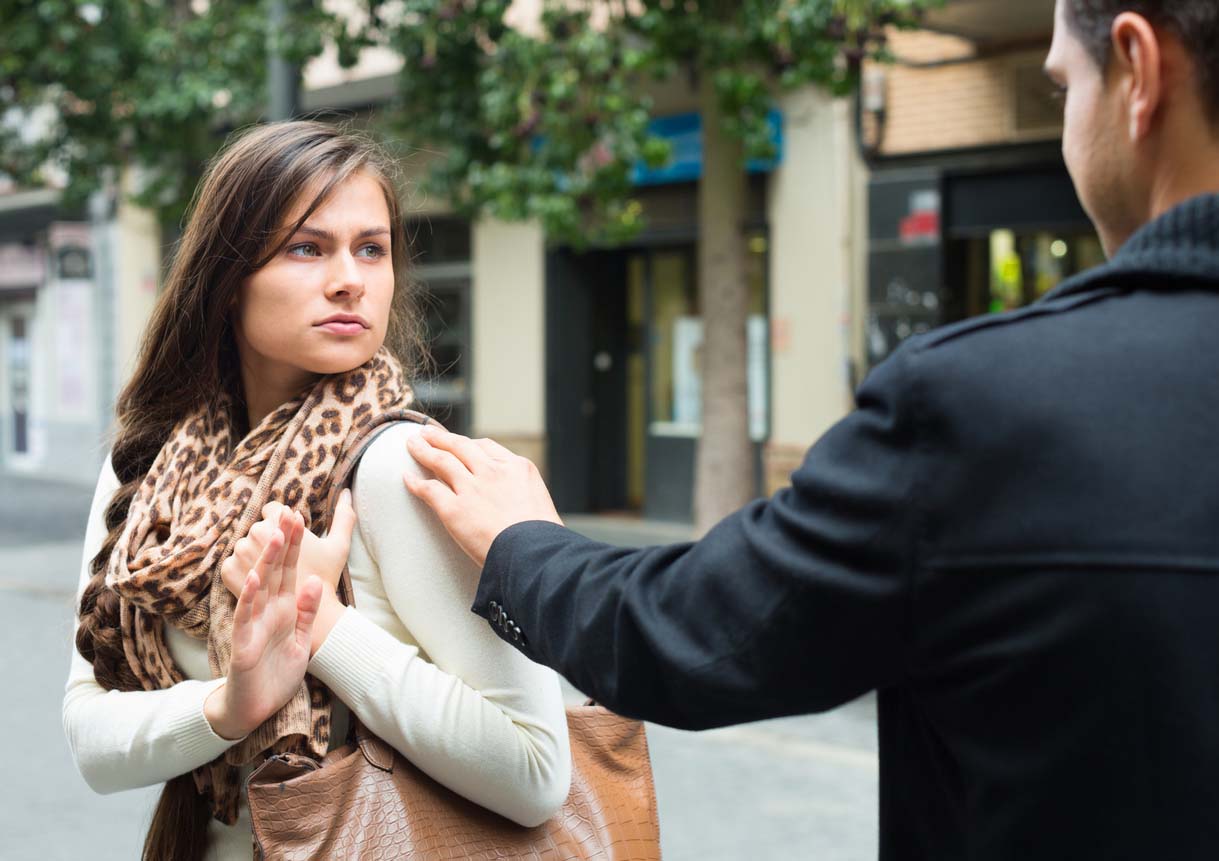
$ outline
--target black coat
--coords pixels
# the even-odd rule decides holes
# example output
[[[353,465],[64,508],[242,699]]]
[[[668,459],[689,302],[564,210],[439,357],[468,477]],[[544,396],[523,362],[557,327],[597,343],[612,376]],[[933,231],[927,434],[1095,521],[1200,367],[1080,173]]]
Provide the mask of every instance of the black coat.
[[[729,517],[698,543],[627,551],[590,541],[551,524],[521,523],[498,537],[487,560],[475,609],[533,659],[556,669],[615,711],[678,727],[695,729],[834,708],[872,689],[879,690],[882,859],[1038,859],[1219,859],[1219,195],[1185,203],[1138,232],[1108,264],[1074,279],[1028,310],[967,321],[910,341],[871,375],[858,392],[856,410],[815,444],[788,488]]]

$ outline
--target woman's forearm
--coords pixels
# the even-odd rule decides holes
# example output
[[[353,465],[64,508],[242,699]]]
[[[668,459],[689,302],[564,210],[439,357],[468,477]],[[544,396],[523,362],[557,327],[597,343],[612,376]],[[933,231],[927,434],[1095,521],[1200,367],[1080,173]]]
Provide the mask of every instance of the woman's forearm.
[[[62,713],[64,731],[78,769],[90,787],[100,793],[110,793],[157,784],[190,771],[215,759],[235,743],[216,734],[204,713],[204,702],[225,680],[186,681],[160,691],[106,691],[94,679],[91,665],[74,653],[72,670],[66,687]]]

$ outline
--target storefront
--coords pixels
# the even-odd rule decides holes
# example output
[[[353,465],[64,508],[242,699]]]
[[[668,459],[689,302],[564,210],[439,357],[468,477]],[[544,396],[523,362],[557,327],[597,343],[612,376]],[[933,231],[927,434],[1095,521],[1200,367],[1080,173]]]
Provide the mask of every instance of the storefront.
[[[697,281],[696,187],[690,183],[645,189],[642,196],[650,227],[631,247],[578,253],[562,247],[548,252],[546,280],[546,414],[550,486],[561,511],[638,512],[651,519],[687,521],[691,518],[695,459],[701,431],[701,350],[703,333]],[[748,407],[760,482],[762,446],[769,434],[769,338],[767,272],[768,243],[764,215],[765,184],[753,181],[745,239],[750,310],[748,326]]]
[[[418,407],[456,433],[470,433],[472,352],[471,347],[471,304],[472,258],[471,228],[467,220],[449,216],[416,217],[407,223],[412,259],[411,283],[419,292],[416,305],[423,318],[423,333],[430,355],[433,371],[415,382]]]
[[[0,365],[0,470],[71,480],[95,477],[99,450],[98,435],[105,422],[98,393],[99,327],[92,230],[84,223],[52,220],[59,214],[52,195],[45,195],[50,202],[16,207],[0,216]]]
[[[1067,278],[1104,261],[1101,245],[1079,202],[1060,156],[1043,148],[919,163],[874,170],[869,187],[868,314],[866,344],[869,366],[885,359],[906,337],[974,316],[1016,309],[1037,301]]]

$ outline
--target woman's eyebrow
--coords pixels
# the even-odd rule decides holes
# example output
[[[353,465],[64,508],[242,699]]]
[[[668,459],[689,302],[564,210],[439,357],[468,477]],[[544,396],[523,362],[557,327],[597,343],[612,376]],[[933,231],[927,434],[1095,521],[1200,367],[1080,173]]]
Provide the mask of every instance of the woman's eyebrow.
[[[332,242],[336,241],[336,236],[331,232],[320,228],[304,225],[297,230],[297,234],[304,234],[314,236],[324,240]],[[355,235],[355,239],[362,239],[380,235],[387,235],[391,233],[388,228],[379,226],[365,228]]]

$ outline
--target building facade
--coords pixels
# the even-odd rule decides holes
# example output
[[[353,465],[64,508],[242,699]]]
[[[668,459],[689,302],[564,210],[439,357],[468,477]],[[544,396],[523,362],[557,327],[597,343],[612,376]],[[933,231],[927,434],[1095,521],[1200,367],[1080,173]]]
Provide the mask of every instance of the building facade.
[[[929,30],[892,35],[895,64],[867,69],[856,129],[870,172],[867,195],[868,268],[865,321],[858,355],[865,367],[881,362],[904,338],[963,318],[1024,306],[1046,294],[1067,277],[1102,262],[1104,251],[1075,193],[1061,156],[1062,107],[1056,86],[1042,72],[1053,29],[1053,0],[1014,5],[978,0],[958,0],[928,15]]]
[[[741,234],[748,248],[751,301],[747,401],[759,494],[783,486],[811,443],[850,409],[853,386],[906,337],[955,320],[1027,304],[1069,275],[1100,261],[1100,247],[1070,185],[1060,154],[1061,110],[1040,70],[1052,31],[1053,1],[954,0],[929,14],[923,31],[892,34],[893,65],[868,67],[858,101],[836,101],[813,89],[788,94],[776,104],[774,119],[782,157],[751,173],[748,215]],[[406,155],[406,201],[415,267],[437,370],[416,384],[421,405],[456,431],[495,438],[541,465],[563,512],[629,512],[661,520],[689,521],[700,423],[697,184],[700,165],[695,92],[681,81],[654,90],[658,126],[685,154],[681,168],[640,180],[648,228],[627,246],[576,251],[550,242],[537,225],[462,219],[416,190],[428,156]],[[0,197],[0,377],[0,468],[91,481],[104,448],[114,395],[125,376],[157,288],[163,248],[155,222],[116,195],[90,213],[64,214],[46,199]],[[387,52],[368,51],[355,69],[342,70],[329,54],[305,68],[303,109],[335,113],[350,122],[374,121],[392,96],[401,61]]]
[[[107,448],[115,395],[130,367],[157,290],[161,255],[160,232],[151,213],[122,202],[122,194],[96,195],[85,210],[65,210],[55,189],[0,193],[0,475],[11,473],[91,484]]]
[[[417,386],[426,408],[456,430],[494,438],[540,464],[563,511],[632,513],[656,519],[686,521],[691,518],[694,460],[700,431],[701,395],[698,354],[702,339],[697,284],[697,181],[701,167],[695,90],[675,81],[654,89],[658,132],[672,136],[683,161],[642,180],[638,190],[648,227],[627,246],[576,251],[549,241],[537,224],[509,224],[486,219],[465,224],[440,201],[424,199],[407,189],[418,281],[428,294],[438,376]],[[754,167],[743,239],[747,243],[751,300],[747,405],[756,458],[756,492],[765,493],[784,483],[812,440],[846,412],[850,402],[852,331],[865,254],[860,228],[866,175],[852,135],[850,106],[810,89],[784,97],[772,118],[782,156]],[[306,70],[305,109],[373,118],[392,94],[397,68],[395,57],[372,55],[359,70],[344,72],[322,62]],[[408,173],[426,171],[426,158],[408,158]]]

